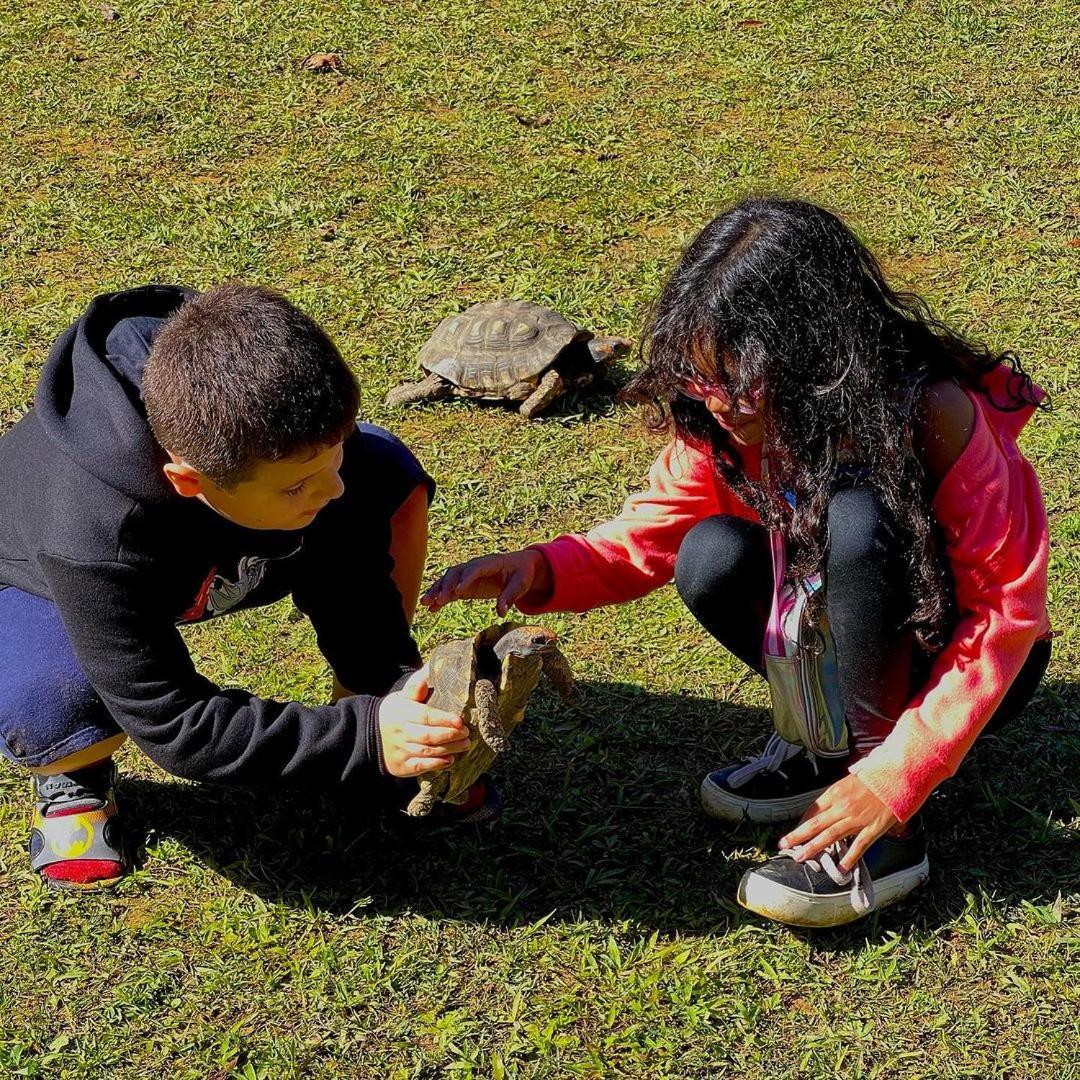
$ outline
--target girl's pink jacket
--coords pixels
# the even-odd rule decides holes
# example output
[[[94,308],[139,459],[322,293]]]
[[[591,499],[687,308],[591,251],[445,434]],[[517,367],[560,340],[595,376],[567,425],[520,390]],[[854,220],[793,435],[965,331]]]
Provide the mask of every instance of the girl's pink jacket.
[[[885,741],[850,768],[903,822],[914,814],[937,785],[953,774],[1026,660],[1033,643],[1050,632],[1046,608],[1048,545],[1048,522],[1036,473],[1016,445],[1017,435],[1035,410],[1005,411],[992,402],[1009,400],[1004,391],[1009,372],[1002,367],[984,379],[985,394],[967,391],[975,407],[974,428],[968,444],[940,483],[932,507],[943,530],[954,577],[959,618],[951,638],[934,663],[929,679],[910,701]],[[585,534],[566,535],[535,547],[547,557],[553,571],[554,593],[544,605],[518,605],[528,614],[560,610],[580,611],[635,599],[671,581],[679,545],[693,524],[714,514],[730,514],[756,521],[757,514],[738,500],[717,472],[708,452],[676,440],[668,445],[650,469],[648,489],[629,498],[618,516]],[[746,468],[755,476],[760,468],[759,452],[747,453]]]

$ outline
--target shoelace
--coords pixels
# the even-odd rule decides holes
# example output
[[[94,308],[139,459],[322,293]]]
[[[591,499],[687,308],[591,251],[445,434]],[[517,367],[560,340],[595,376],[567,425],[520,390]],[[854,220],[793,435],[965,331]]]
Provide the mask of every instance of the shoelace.
[[[781,766],[804,750],[801,746],[787,742],[778,733],[774,733],[769,739],[760,755],[754,758],[748,759],[746,764],[732,772],[727,778],[728,785],[733,788],[740,787],[759,774],[766,772],[782,772]]]
[[[873,908],[874,902],[874,889],[873,882],[864,860],[860,859],[852,871],[844,871],[839,864],[848,851],[848,842],[842,840],[833,843],[815,859],[806,859],[804,863],[816,872],[824,871],[835,884],[842,886],[851,885],[850,898],[853,909],[860,914],[864,914]],[[797,849],[781,849],[778,857],[796,858]]]
[[[46,774],[35,777],[35,791],[38,801],[49,807],[70,806],[83,803],[100,804],[106,800],[108,790],[113,782],[113,764],[109,763],[106,767],[94,766],[66,774]]]

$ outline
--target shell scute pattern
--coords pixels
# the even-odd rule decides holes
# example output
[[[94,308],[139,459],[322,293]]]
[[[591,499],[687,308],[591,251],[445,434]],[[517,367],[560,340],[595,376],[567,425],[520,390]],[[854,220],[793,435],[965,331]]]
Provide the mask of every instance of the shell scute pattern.
[[[421,350],[418,361],[425,370],[439,375],[462,388],[491,391],[504,390],[517,383],[535,380],[572,340],[592,337],[556,312],[526,301],[498,300],[473,305],[464,312],[444,319]]]
[[[432,679],[433,691],[428,703],[433,707],[447,711],[461,712],[471,706],[476,675],[476,651],[474,640],[455,640],[439,646],[433,651],[429,660]]]

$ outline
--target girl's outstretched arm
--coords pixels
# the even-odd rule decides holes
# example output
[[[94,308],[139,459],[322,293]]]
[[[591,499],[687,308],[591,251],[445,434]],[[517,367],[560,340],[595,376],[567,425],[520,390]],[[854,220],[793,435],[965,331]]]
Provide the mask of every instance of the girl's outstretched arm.
[[[527,604],[543,606],[550,598],[552,590],[551,568],[542,552],[535,549],[482,556],[449,568],[419,599],[433,613],[455,599],[496,599],[497,616],[503,617],[511,606]]]
[[[679,546],[691,527],[705,517],[722,513],[753,519],[753,515],[720,480],[710,452],[674,440],[662,451],[650,470],[647,489],[628,498],[619,515],[584,534],[567,534],[545,544],[533,545],[523,551],[483,557],[448,569],[420,600],[433,611],[455,599],[497,598],[501,615],[513,604],[528,615],[557,610],[581,611],[635,599],[671,581]]]

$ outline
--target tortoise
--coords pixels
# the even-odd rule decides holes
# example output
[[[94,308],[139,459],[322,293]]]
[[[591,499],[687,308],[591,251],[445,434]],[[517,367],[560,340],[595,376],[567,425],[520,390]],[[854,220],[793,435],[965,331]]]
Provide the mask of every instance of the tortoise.
[[[418,382],[406,383],[391,390],[385,401],[390,406],[457,396],[491,401],[520,402],[519,412],[528,420],[546,408],[569,388],[588,385],[604,374],[610,361],[629,352],[632,342],[623,338],[598,336],[574,324],[555,311],[527,301],[501,299],[472,305],[463,312],[444,319],[421,349],[417,360],[427,376]]]
[[[504,623],[490,626],[472,638],[456,639],[436,647],[429,659],[431,694],[429,702],[433,707],[460,713],[472,731],[473,744],[449,769],[428,773],[419,778],[419,791],[407,805],[406,813],[414,817],[427,816],[439,801],[457,804],[465,802],[469,788],[508,747],[508,734],[522,721],[526,704],[542,675],[547,674],[565,700],[576,687],[568,662],[557,646],[557,635],[541,626]]]

